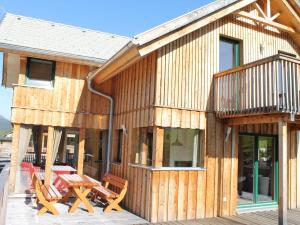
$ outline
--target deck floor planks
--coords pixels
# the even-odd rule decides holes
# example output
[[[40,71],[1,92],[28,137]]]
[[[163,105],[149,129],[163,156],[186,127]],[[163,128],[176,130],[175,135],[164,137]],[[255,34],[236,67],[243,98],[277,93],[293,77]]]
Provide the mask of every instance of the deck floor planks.
[[[37,216],[34,199],[16,198],[9,198],[7,214],[7,225],[30,224],[49,225],[54,223],[57,224],[76,225],[80,223],[91,224],[100,223],[106,225],[129,225],[133,224],[148,225],[153,225],[155,223],[150,223],[126,211],[119,213],[115,212],[103,214],[102,209],[98,207],[95,207],[96,212],[90,215],[85,210],[78,210],[78,212],[74,214],[67,213],[68,205],[58,204],[61,215],[57,217],[47,214],[44,216]],[[177,221],[162,223],[156,223],[155,225],[263,225],[277,225],[277,211],[266,211],[264,212],[256,212],[225,217],[211,218],[183,221]],[[288,225],[295,225],[300,224],[300,209],[288,210]]]
[[[263,225],[276,225],[278,224],[278,220],[277,211],[265,211],[263,212],[257,212],[241,214],[236,216],[221,217],[195,220],[181,221],[161,223],[152,223],[147,225]],[[291,225],[296,225],[300,224],[300,210],[296,209],[297,210],[292,210],[288,211],[288,224]]]

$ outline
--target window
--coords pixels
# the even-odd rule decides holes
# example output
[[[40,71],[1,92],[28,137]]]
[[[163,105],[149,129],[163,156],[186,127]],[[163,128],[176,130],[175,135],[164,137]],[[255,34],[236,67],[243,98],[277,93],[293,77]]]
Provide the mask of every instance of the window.
[[[148,127],[150,128],[138,128],[133,130],[134,136],[135,136],[133,145],[134,145],[135,154],[132,154],[131,162],[135,164],[139,164],[143,165],[152,166],[153,143],[153,128]]]
[[[203,167],[203,153],[201,148],[204,134],[202,131],[194,129],[180,129],[168,128],[164,130],[164,136],[163,159],[163,167]]]
[[[118,142],[117,149],[116,162],[121,163],[122,159],[122,148],[123,134],[123,130],[121,129],[119,130],[118,131]]]
[[[219,71],[223,71],[236,67],[240,65],[240,42],[238,41],[227,38],[220,37],[220,49],[219,62],[220,68],[219,66]]]
[[[101,131],[99,135],[99,148],[98,161],[107,160],[105,159],[104,159],[106,154],[106,150],[108,142],[107,138],[108,136],[108,132],[106,131]]]
[[[45,60],[32,58],[28,58],[26,72],[26,84],[35,86],[48,87],[52,87],[54,83],[55,63],[54,61]]]

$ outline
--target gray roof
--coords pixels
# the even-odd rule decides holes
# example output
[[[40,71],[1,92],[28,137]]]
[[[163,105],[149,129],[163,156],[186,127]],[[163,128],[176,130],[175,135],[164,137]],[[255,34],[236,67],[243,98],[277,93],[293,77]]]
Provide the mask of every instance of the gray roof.
[[[201,19],[205,17],[234,3],[239,1],[241,0],[217,0],[197,9],[187,13],[174,19],[144,32],[135,36],[134,39],[135,37],[134,43],[141,45],[142,45],[162,36],[167,34],[191,23],[197,20]]]
[[[114,55],[121,48],[131,40],[130,38],[113,34],[82,28],[38,19],[6,13],[0,25],[0,48],[18,50],[50,55],[55,55],[72,58],[94,61],[94,62],[103,63]]]

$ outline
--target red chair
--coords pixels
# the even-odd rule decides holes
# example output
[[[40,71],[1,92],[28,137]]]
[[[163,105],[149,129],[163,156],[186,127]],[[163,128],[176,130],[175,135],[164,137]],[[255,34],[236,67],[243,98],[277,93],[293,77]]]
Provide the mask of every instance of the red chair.
[[[21,168],[25,169],[23,168],[25,168],[29,169],[30,165],[31,164],[33,163],[26,162],[22,162],[21,164]]]

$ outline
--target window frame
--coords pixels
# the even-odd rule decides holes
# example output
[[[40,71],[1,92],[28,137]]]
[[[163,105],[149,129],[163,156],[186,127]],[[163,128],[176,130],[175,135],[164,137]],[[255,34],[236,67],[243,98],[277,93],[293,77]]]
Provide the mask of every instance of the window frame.
[[[123,131],[122,129],[118,129],[117,132],[117,146],[116,146],[117,148],[115,160],[116,163],[120,164],[122,163],[122,159],[123,143]]]
[[[38,58],[28,57],[27,59],[25,77],[26,77],[25,81],[25,85],[42,88],[53,88],[54,86],[56,65],[56,61],[43,59]],[[51,80],[47,81],[45,80],[31,79],[30,76],[30,66],[32,61],[37,61],[51,63],[52,70],[51,73]]]
[[[242,41],[234,38],[233,37],[221,36],[220,35],[219,42],[219,71],[224,71],[229,70],[233,68],[238,67],[242,65]],[[221,70],[220,65],[221,60],[220,58],[221,46],[221,42],[225,42],[233,44],[234,49],[234,59],[234,63],[233,67],[225,70]]]
[[[201,142],[202,138],[205,138],[205,130],[201,129],[183,128],[166,127],[162,129],[164,129],[164,133],[162,153],[162,167],[159,169],[174,170],[204,170],[205,166],[205,147],[201,147]],[[194,156],[194,152],[193,150],[192,161],[192,166],[182,166],[184,167],[176,166],[164,166],[163,164],[164,160],[163,156],[164,157],[165,136],[166,130],[170,130],[171,131],[172,129],[193,130],[197,130],[198,132],[198,148],[197,155],[196,164],[202,164],[199,166],[193,166]],[[203,158],[199,160],[199,154],[202,157]],[[204,136],[200,136],[203,135],[204,135]]]

